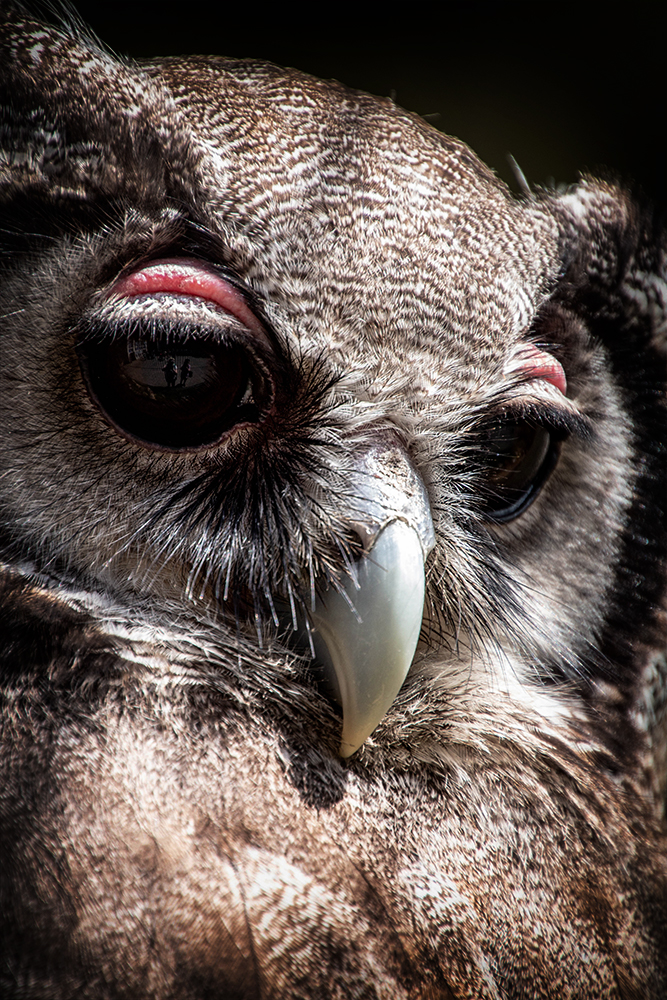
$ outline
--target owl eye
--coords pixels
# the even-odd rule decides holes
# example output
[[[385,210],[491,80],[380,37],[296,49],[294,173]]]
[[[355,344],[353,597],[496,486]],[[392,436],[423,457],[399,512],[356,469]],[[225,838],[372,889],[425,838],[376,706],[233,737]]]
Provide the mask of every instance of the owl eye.
[[[86,336],[77,347],[81,368],[91,397],[111,423],[127,437],[151,448],[171,451],[194,450],[214,444],[236,425],[258,421],[265,393],[264,380],[246,350],[237,344],[226,344],[211,336],[142,335],[135,330],[132,336],[100,337]]]
[[[481,434],[480,447],[486,472],[483,490],[482,512],[488,519],[500,523],[510,521],[522,514],[535,499],[555,465],[558,454],[558,442],[562,436],[544,427],[525,420],[506,419],[496,423]]]

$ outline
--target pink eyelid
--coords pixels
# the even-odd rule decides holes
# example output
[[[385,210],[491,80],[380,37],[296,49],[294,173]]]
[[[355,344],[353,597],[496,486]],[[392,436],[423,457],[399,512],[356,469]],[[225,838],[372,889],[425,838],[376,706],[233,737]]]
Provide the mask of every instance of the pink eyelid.
[[[251,331],[265,339],[266,334],[262,325],[248,307],[239,291],[202,262],[188,258],[170,258],[153,261],[144,267],[121,278],[112,286],[109,295],[115,297],[133,298],[139,296],[169,293],[176,295],[197,297],[214,303],[232,315]]]
[[[505,370],[508,375],[516,373],[526,376],[532,380],[541,380],[552,384],[565,396],[567,389],[567,383],[564,369],[554,356],[542,350],[531,344],[524,344],[518,349],[511,359]]]

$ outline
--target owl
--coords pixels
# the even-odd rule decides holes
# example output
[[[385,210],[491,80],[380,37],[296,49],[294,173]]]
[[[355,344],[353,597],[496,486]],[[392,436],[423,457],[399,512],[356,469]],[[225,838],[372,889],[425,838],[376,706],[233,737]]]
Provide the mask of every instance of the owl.
[[[80,25],[35,20],[23,4],[4,3],[0,33],[0,326],[2,664],[0,714],[0,992],[6,998],[434,1000],[667,997],[666,693],[664,468],[667,240],[653,212],[616,182],[587,176],[574,187],[513,195],[471,150],[391,102],[260,61],[194,56],[136,63],[113,56]]]

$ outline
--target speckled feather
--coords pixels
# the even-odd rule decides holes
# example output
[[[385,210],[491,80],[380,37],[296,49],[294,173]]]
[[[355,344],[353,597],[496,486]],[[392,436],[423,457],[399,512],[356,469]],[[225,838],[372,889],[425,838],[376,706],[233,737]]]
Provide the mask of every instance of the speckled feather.
[[[0,985],[7,998],[288,998],[663,998],[667,993],[667,849],[664,817],[666,753],[664,402],[667,244],[649,211],[614,184],[588,177],[568,193],[541,192],[517,201],[467,147],[387,101],[260,62],[200,57],[135,64],[112,57],[83,31],[37,24],[5,3],[0,34],[0,296],[2,629]],[[73,341],[123,267],[169,254],[209,258],[233,280],[271,335],[281,389],[271,419],[205,451],[173,454],[142,448],[113,431],[84,390]],[[378,433],[398,439],[426,484],[438,542],[429,559],[422,640],[408,678],[386,718],[349,762],[336,757],[340,719],[301,658],[272,631],[272,605],[292,599],[307,609],[312,581],[345,575],[351,544],[341,513],[355,456]],[[573,423],[555,470],[534,503],[510,524],[490,525],[479,512],[473,430],[485,412],[531,394],[512,374],[511,360],[526,341],[550,350],[564,367],[569,391],[559,405]]]

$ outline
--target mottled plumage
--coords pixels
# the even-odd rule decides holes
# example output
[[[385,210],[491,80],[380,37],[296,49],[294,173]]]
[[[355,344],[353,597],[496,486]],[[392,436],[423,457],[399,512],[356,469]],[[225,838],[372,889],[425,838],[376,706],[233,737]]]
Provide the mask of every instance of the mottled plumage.
[[[667,993],[666,727],[664,458],[667,241],[650,212],[618,185],[589,177],[570,190],[516,199],[467,147],[390,102],[262,62],[196,57],[137,63],[118,61],[84,32],[34,23],[20,5],[4,4],[0,34],[0,418],[2,617],[0,732],[0,992],[14,998],[578,998],[663,998]],[[426,569],[421,638],[406,678],[389,707],[349,724],[358,666],[332,667],[322,644],[337,591],[368,602],[367,630],[383,585],[380,539],[405,562],[403,539]],[[361,681],[371,701],[383,685]]]

